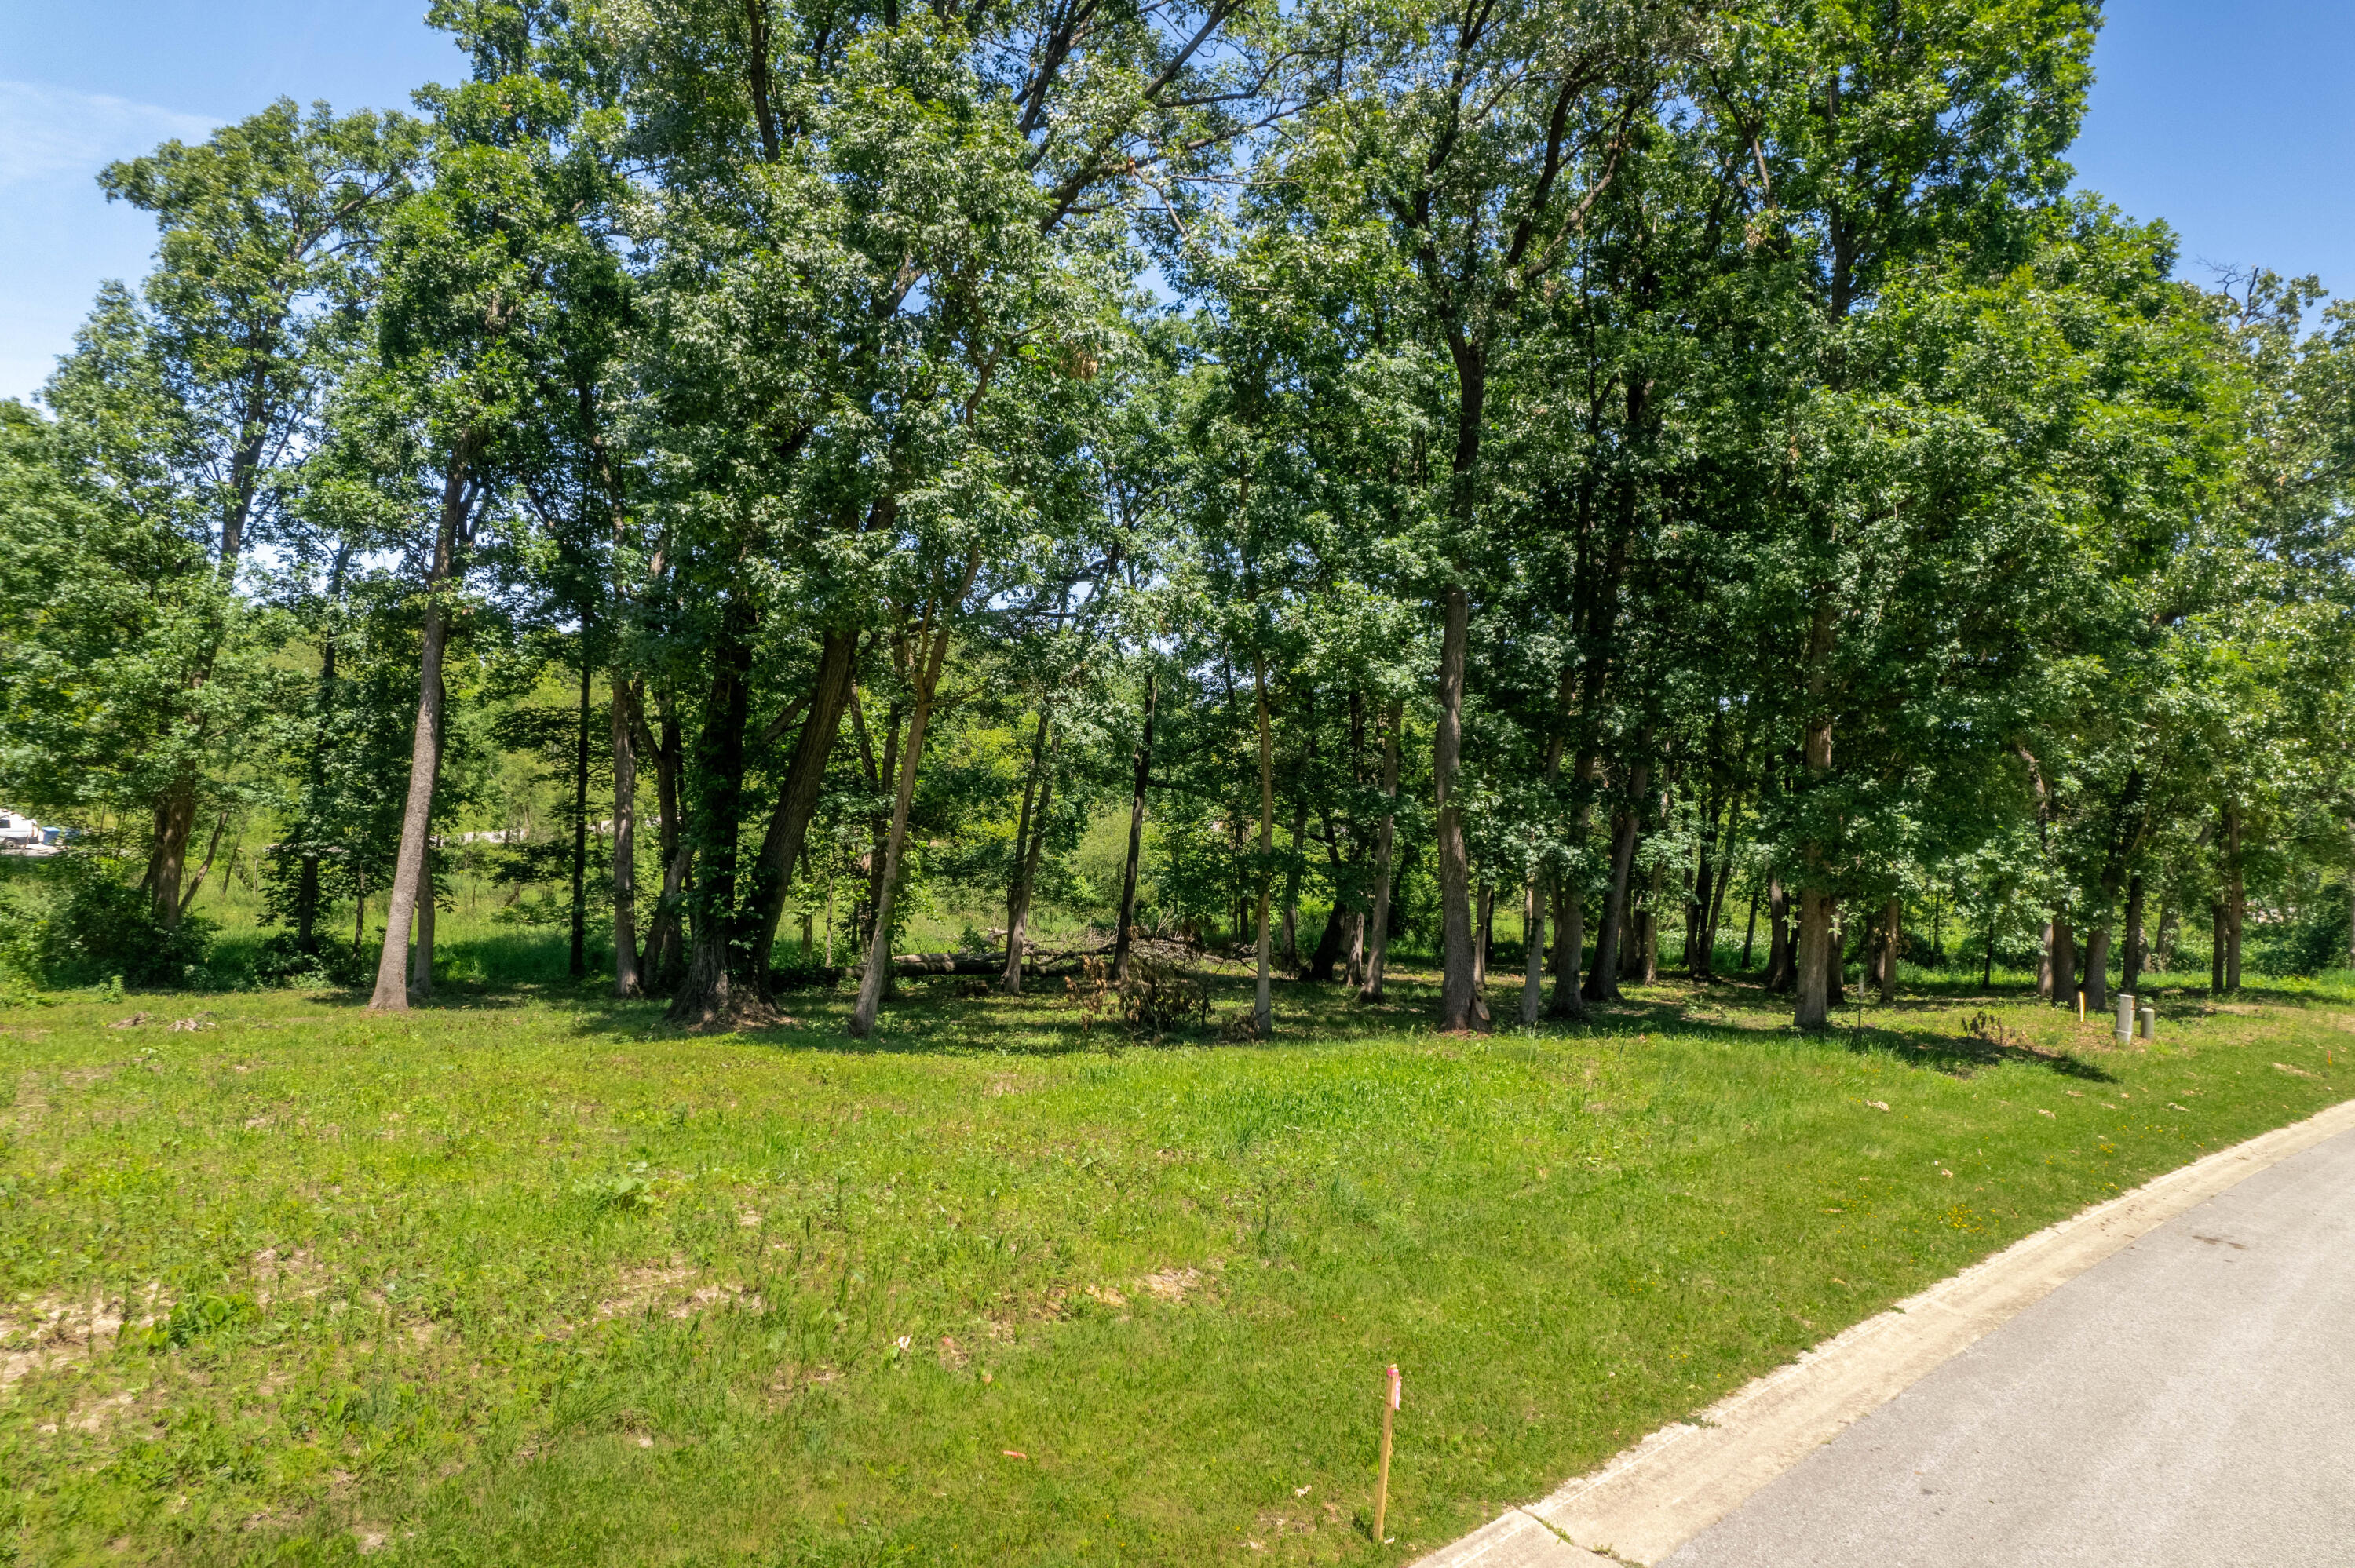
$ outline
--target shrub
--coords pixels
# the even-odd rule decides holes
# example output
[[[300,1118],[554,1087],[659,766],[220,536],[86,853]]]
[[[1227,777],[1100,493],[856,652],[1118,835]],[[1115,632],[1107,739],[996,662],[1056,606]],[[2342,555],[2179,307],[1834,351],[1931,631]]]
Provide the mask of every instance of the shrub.
[[[118,977],[126,984],[169,987],[188,984],[201,978],[216,928],[211,920],[191,913],[169,927],[156,918],[147,894],[120,879],[105,862],[76,856],[58,863],[46,909],[19,895],[0,899],[0,947],[11,967],[49,986],[89,984]]]

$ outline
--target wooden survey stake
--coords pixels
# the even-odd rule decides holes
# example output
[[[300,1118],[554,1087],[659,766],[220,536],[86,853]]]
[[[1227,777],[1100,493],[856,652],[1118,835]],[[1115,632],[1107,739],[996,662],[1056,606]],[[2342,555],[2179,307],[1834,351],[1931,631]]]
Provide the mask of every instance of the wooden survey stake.
[[[1378,1544],[1384,1542],[1388,1480],[1392,1449],[1394,1415],[1401,1405],[1401,1376],[1399,1368],[1393,1363],[1386,1371],[1386,1384],[1381,1420],[1381,1432],[1373,1533]]]

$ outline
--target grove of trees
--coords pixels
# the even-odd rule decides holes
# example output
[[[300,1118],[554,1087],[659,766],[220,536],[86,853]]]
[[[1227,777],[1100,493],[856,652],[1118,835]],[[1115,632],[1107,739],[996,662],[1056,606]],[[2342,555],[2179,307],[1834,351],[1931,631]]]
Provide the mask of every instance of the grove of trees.
[[[1978,969],[2032,953],[2044,996],[2068,1006],[2205,949],[2220,992],[2254,962],[2337,968],[2355,945],[2355,605],[2346,516],[2355,477],[2355,310],[2264,270],[2184,281],[2170,231],[2071,188],[2099,0],[436,0],[472,70],[395,113],[275,104],[212,135],[109,167],[103,190],[156,219],[155,268],[136,289],[108,283],[37,406],[0,404],[0,800],[74,830],[57,908],[10,952],[81,954],[155,984],[198,972],[196,897],[231,840],[258,842],[274,973],[336,971],[395,1010],[432,991],[435,917],[496,777],[527,768],[561,810],[497,850],[514,879],[558,887],[572,969],[697,1022],[760,1016],[816,961],[794,921],[824,902],[865,1035],[890,1002],[896,935],[942,889],[994,900],[996,984],[1022,986],[1027,936],[1092,832],[1116,848],[1098,891],[1124,979],[1140,925],[1252,958],[1262,1033],[1279,969],[1380,997],[1394,947],[1428,944],[1442,1030],[1487,1026],[1499,964],[1519,964],[1518,1020],[1572,1019],[1669,963],[1708,977],[1729,931],[1806,1028],[1827,1023],[1855,964],[1885,996],[1905,960]]]

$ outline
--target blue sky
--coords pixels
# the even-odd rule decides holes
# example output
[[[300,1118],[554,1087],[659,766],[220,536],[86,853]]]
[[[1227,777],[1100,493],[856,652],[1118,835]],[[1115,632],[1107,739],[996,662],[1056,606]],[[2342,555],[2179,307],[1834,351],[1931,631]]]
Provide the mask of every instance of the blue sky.
[[[31,395],[65,349],[101,279],[138,277],[153,248],[145,217],[103,201],[91,181],[99,166],[173,136],[192,137],[282,95],[350,106],[403,106],[416,83],[461,74],[456,52],[421,23],[424,0],[0,0],[0,397]],[[2138,217],[2166,217],[2182,236],[2185,275],[2206,281],[2212,267],[2269,266],[2286,273],[2318,272],[2337,293],[2355,291],[2355,8],[2342,0],[2115,0],[2096,55],[2098,80],[2075,161],[2082,181]]]

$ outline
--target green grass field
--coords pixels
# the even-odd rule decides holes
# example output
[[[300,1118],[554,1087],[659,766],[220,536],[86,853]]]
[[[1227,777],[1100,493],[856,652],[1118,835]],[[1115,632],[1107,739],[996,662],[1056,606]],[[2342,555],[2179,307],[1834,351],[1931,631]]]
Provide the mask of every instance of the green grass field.
[[[2101,1024],[1970,990],[1852,1011],[1838,1033],[1802,1039],[1751,985],[1659,985],[1597,1026],[1441,1039],[1424,1029],[1428,976],[1406,975],[1386,1010],[1359,1010],[1339,988],[1279,987],[1276,1042],[1139,1046],[1079,1032],[1059,985],[1020,1001],[913,982],[869,1043],[842,1033],[847,996],[789,998],[797,1022],[758,1033],[698,1036],[557,982],[446,988],[433,1009],[376,1018],[345,994],[63,995],[0,1013],[10,1086],[0,1118],[0,1559],[25,1563],[386,1561],[443,1564],[1401,1562],[1582,1468],[1857,1319],[2093,1200],[2332,1102],[2355,993],[2325,983],[2212,1007],[2172,976],[2155,1046],[2114,1050]],[[1389,1546],[1369,1538],[1380,1369],[1394,1361],[1405,1372]]]

